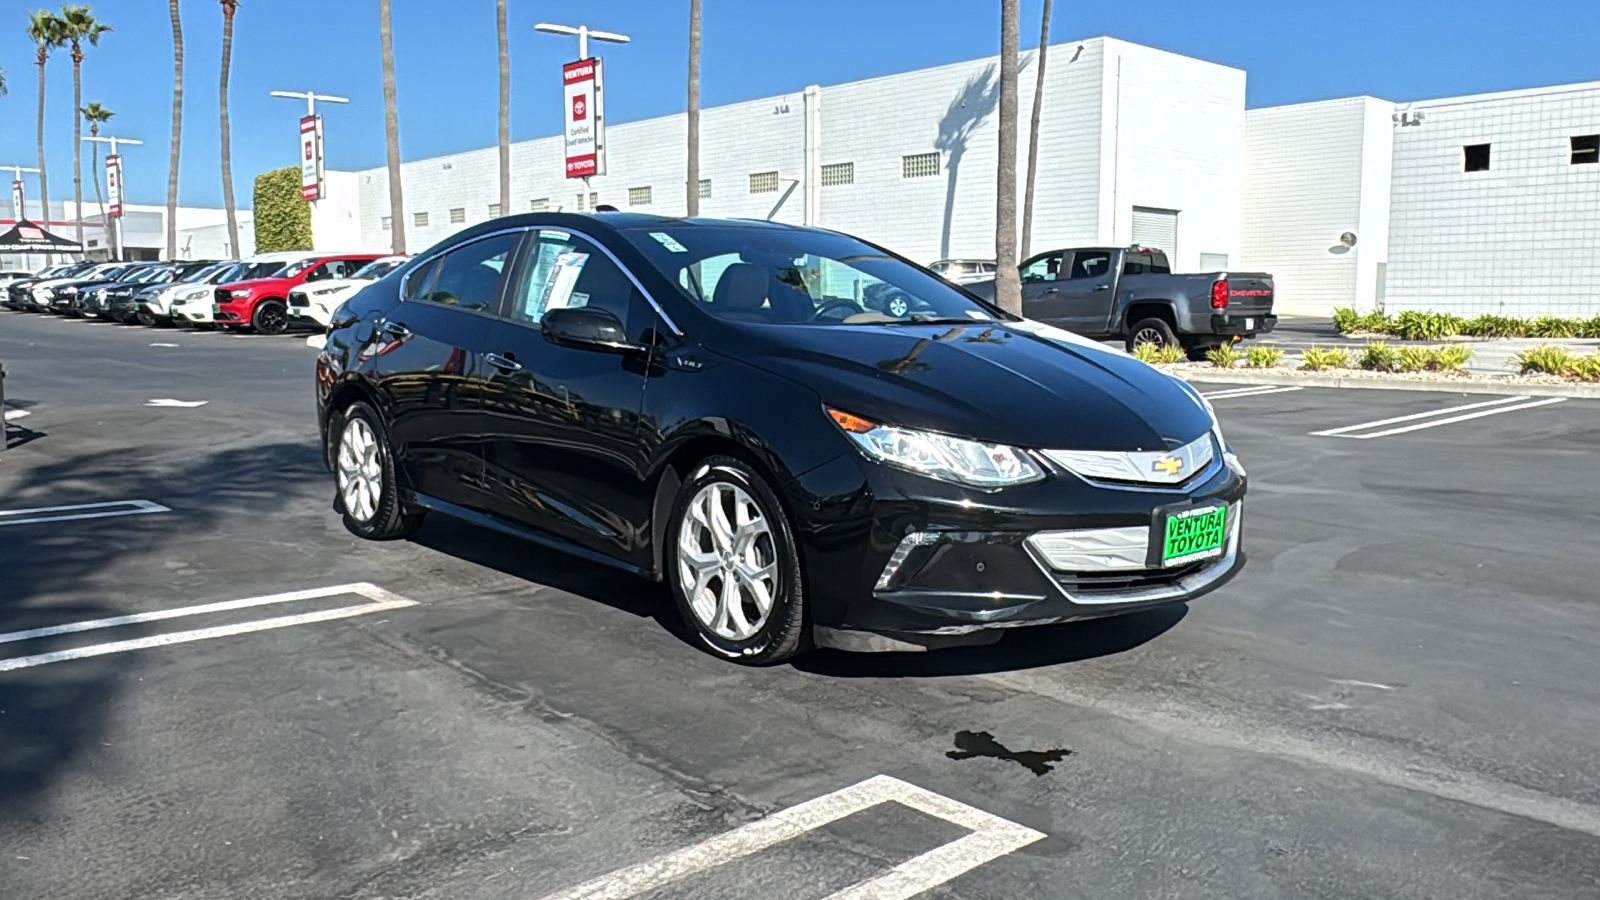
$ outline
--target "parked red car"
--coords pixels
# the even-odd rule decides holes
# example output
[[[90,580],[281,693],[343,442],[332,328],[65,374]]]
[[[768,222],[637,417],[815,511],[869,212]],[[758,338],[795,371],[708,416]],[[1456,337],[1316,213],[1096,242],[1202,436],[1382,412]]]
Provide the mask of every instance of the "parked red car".
[[[220,285],[214,291],[214,320],[220,326],[266,334],[281,334],[288,328],[287,297],[291,289],[309,282],[347,278],[373,260],[380,258],[385,254],[316,254],[289,265],[272,277]]]

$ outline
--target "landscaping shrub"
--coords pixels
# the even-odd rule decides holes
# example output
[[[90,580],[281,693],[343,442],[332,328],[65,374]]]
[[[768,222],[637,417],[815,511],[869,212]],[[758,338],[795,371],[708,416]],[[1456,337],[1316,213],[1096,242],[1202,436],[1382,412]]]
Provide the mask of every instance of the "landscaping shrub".
[[[1579,320],[1553,317],[1542,317],[1533,321],[1528,329],[1528,336],[1540,338],[1578,338],[1583,330],[1584,323]]]
[[[1434,359],[1436,351],[1431,348],[1423,347],[1401,347],[1396,352],[1396,370],[1402,372],[1418,372],[1428,370]]]
[[[1346,335],[1354,332],[1360,320],[1360,315],[1354,308],[1340,307],[1333,310],[1332,323],[1337,334]]]
[[[1388,333],[1405,340],[1435,340],[1460,334],[1463,323],[1459,317],[1445,313],[1432,313],[1409,310],[1399,314],[1391,324]]]
[[[1390,320],[1380,311],[1374,311],[1363,314],[1348,306],[1334,309],[1333,316],[1333,325],[1337,333],[1344,335],[1363,333],[1386,333],[1391,325]]]
[[[1174,345],[1161,347],[1157,356],[1157,362],[1165,364],[1174,364],[1186,361],[1187,357],[1186,351],[1182,347]]]
[[[1273,368],[1280,365],[1284,356],[1284,351],[1273,348],[1256,346],[1247,349],[1247,366],[1253,368]]]
[[[1319,371],[1331,368],[1340,368],[1347,367],[1349,359],[1347,350],[1340,348],[1320,348],[1312,346],[1306,349],[1303,353],[1302,369],[1309,371]]]
[[[1159,360],[1160,352],[1160,348],[1153,344],[1137,344],[1133,351],[1133,355],[1138,359],[1148,364],[1156,364]]]
[[[1565,373],[1566,377],[1585,382],[1600,382],[1600,352],[1593,356],[1574,359]]]
[[[296,166],[270,171],[257,176],[253,192],[255,247],[256,253],[313,249],[313,242],[310,205],[302,196],[300,167]]]
[[[1220,368],[1232,368],[1244,355],[1234,348],[1232,342],[1210,349],[1206,354],[1206,359],[1211,362],[1213,366]]]
[[[1461,328],[1461,335],[1485,338],[1507,338],[1528,336],[1529,323],[1519,319],[1495,315],[1485,314],[1466,321]]]
[[[1432,369],[1443,372],[1463,372],[1466,364],[1473,357],[1473,350],[1469,347],[1459,344],[1450,344],[1435,350],[1431,364]]]
[[[1383,341],[1374,341],[1366,345],[1358,356],[1357,365],[1364,370],[1382,372],[1395,372],[1398,363],[1396,351]]]
[[[1592,339],[1600,338],[1600,315],[1583,322],[1580,337]]]
[[[1522,374],[1542,374],[1561,375],[1569,369],[1574,361],[1568,348],[1554,345],[1545,345],[1522,351],[1514,360]]]

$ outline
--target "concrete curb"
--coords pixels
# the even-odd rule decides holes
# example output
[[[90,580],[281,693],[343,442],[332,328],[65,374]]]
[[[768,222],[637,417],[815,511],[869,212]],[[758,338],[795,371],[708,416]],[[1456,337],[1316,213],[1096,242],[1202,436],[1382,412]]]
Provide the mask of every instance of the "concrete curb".
[[[1417,379],[1400,376],[1377,378],[1356,378],[1330,374],[1295,374],[1265,370],[1231,370],[1186,367],[1163,369],[1170,374],[1187,381],[1262,385],[1442,392],[1448,393],[1544,396],[1559,396],[1575,398],[1600,399],[1600,384],[1523,384],[1479,378],[1471,380],[1443,381]]]

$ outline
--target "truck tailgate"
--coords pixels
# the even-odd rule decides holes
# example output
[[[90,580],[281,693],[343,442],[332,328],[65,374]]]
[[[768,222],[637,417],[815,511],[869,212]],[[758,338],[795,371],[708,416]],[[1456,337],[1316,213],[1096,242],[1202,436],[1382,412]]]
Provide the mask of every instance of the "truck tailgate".
[[[1271,313],[1274,299],[1274,283],[1271,275],[1264,273],[1228,273],[1226,277],[1228,288],[1228,298],[1227,311],[1231,316],[1252,315],[1265,315]]]

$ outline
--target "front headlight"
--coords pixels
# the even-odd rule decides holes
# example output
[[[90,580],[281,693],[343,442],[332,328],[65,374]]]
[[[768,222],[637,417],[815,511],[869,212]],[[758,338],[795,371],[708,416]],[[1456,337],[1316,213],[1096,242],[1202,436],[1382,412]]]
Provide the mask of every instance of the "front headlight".
[[[932,478],[978,488],[993,489],[1035,482],[1044,478],[1044,472],[1025,452],[1016,448],[875,423],[836,409],[828,408],[827,412],[841,430],[871,458]]]

